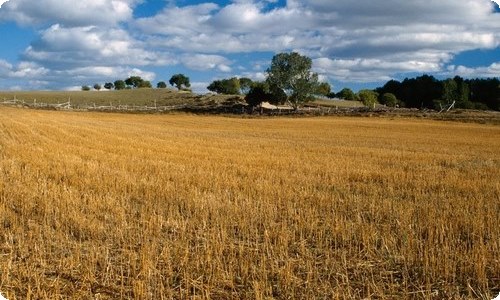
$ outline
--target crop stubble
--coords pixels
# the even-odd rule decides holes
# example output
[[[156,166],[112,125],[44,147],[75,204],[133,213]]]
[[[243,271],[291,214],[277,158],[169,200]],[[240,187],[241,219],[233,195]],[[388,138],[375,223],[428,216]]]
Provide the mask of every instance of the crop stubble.
[[[500,126],[405,119],[353,118],[242,119],[212,116],[170,115],[135,115],[39,111],[0,108],[0,291],[10,299],[101,298],[168,299],[172,298],[319,299],[397,299],[487,298],[500,291]]]

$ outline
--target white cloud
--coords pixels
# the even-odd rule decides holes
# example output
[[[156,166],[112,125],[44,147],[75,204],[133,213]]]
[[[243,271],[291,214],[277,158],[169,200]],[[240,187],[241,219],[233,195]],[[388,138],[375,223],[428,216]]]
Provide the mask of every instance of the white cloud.
[[[20,24],[27,25],[37,25],[47,23],[58,23],[67,26],[109,25],[113,25],[131,19],[133,14],[133,8],[137,1],[133,0],[93,0],[83,1],[61,0],[39,0],[35,1],[29,0],[11,0],[4,4],[0,13],[0,20],[12,20]]]
[[[4,3],[8,2],[8,0],[0,0],[0,9]]]
[[[498,77],[498,63],[479,68],[460,66],[447,67],[455,55],[464,51],[480,49],[494,49],[500,47],[500,14],[493,12],[493,3],[489,0],[471,0],[463,1],[449,0],[433,1],[409,0],[405,1],[393,0],[287,0],[283,6],[272,0],[235,0],[226,5],[211,3],[183,6],[174,5],[186,1],[167,1],[165,8],[152,17],[133,19],[133,9],[144,0],[93,0],[76,2],[68,0],[11,0],[4,3],[0,13],[0,22],[7,20],[35,27],[40,36],[27,47],[21,58],[25,63],[11,63],[0,60],[0,78],[27,78],[40,84],[71,86],[105,78],[122,78],[135,69],[154,79],[154,74],[145,70],[152,66],[167,66],[181,64],[194,71],[211,71],[228,74],[236,70],[242,71],[255,67],[247,77],[262,79],[269,61],[240,62],[228,54],[239,53],[297,51],[313,58],[315,71],[333,80],[370,82],[391,79],[397,74],[412,73],[488,74]]]
[[[450,77],[458,75],[459,76],[471,78],[472,77],[500,77],[500,62],[495,62],[489,66],[470,68],[472,67],[459,66],[451,65],[447,67],[447,73]]]
[[[202,71],[211,70],[215,69],[224,72],[231,72],[231,67],[229,66],[232,62],[222,56],[218,55],[194,54],[185,54],[181,62],[187,67],[193,70],[198,70]]]
[[[445,0],[433,3],[414,0],[402,2],[397,0],[380,1],[364,0],[353,2],[349,0],[317,0],[288,1],[286,6],[267,10],[263,1],[236,1],[222,8],[212,3],[181,7],[168,7],[156,16],[137,20],[136,26],[145,33],[155,35],[147,41],[158,48],[210,53],[235,53],[259,51],[279,52],[296,50],[324,62],[326,58],[330,62],[317,67],[323,74],[337,79],[348,80],[377,81],[386,79],[397,73],[410,72],[439,72],[459,52],[477,49],[493,49],[500,46],[500,14],[493,13],[492,3],[488,0],[473,0],[465,1]]]
[[[106,28],[93,26],[65,28],[57,23],[41,33],[40,38],[27,48],[24,54],[25,58],[36,62],[48,64],[58,69],[76,66],[109,65],[109,66],[126,65],[146,66],[147,65],[166,65],[175,63],[175,59],[172,59],[168,53],[159,53],[145,50],[145,45],[129,36],[128,32],[122,29]]]

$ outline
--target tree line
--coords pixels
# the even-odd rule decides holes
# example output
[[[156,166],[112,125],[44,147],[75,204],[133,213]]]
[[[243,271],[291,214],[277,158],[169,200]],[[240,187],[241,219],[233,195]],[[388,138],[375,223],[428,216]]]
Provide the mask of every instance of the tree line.
[[[139,76],[131,76],[124,80],[117,80],[113,82],[107,82],[102,87],[99,83],[94,84],[93,89],[99,91],[103,87],[108,90],[120,90],[138,88],[152,88],[152,83],[149,81],[144,79]],[[170,78],[169,83],[173,86],[177,87],[178,90],[189,90],[190,86],[190,82],[189,78],[183,74],[175,74]],[[157,83],[157,88],[166,88],[167,84],[163,81]],[[81,91],[90,91],[92,88],[87,85],[81,87]]]
[[[470,109],[481,109],[500,110],[500,80],[497,78],[473,79],[464,79],[458,76],[442,80],[439,80],[432,76],[428,75],[423,75],[418,77],[409,79],[407,78],[400,82],[395,80],[388,81],[385,85],[374,90],[381,104],[386,104],[387,99],[383,96],[392,95],[401,106],[413,108],[424,108],[437,109],[444,105],[455,103],[455,107]]]
[[[336,98],[360,101],[369,107],[374,107],[378,103],[388,106],[397,107],[438,109],[453,103],[457,108],[500,110],[500,82],[499,78],[475,79],[464,79],[458,76],[442,80],[437,79],[429,74],[401,81],[391,80],[374,90],[364,89],[354,93],[350,88],[344,88],[337,93],[333,92],[329,83],[319,81],[317,73],[312,72],[312,59],[294,52],[289,53],[280,53],[275,55],[266,71],[266,78],[262,81],[254,81],[245,77],[240,78],[236,77],[215,80],[207,86],[208,90],[219,94],[244,95],[247,103],[252,106],[256,106],[265,101],[275,104],[283,104],[287,103],[296,108],[305,103],[321,97]],[[117,90],[137,88],[152,88],[152,83],[137,76],[132,76],[126,79],[105,83],[104,88],[109,90],[113,89]],[[190,90],[190,78],[182,74],[175,74],[169,79],[169,84],[180,90]],[[159,81],[156,88],[166,88],[167,84],[163,81]],[[98,83],[92,87],[96,90],[102,89]],[[82,86],[82,90],[90,90],[90,86]]]

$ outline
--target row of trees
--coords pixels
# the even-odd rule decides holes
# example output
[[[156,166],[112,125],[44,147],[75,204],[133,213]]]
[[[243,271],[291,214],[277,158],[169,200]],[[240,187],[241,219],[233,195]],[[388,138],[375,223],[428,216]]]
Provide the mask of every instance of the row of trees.
[[[250,105],[255,106],[259,104],[263,101],[267,101],[274,104],[282,104],[288,101],[295,109],[301,104],[312,100],[319,95],[326,96],[331,93],[331,88],[329,84],[325,82],[319,82],[318,78],[318,74],[311,71],[312,65],[312,60],[293,51],[292,53],[281,53],[274,56],[269,67],[266,71],[266,80],[262,81],[253,81],[248,78],[238,78],[234,77],[229,79],[215,80],[206,88],[211,91],[222,94],[244,94],[246,100]]]
[[[105,83],[103,87],[108,90],[120,90],[136,88],[152,88],[152,85],[150,81],[144,79],[139,76],[132,76],[124,80],[117,80],[113,82],[109,82]],[[180,90],[188,90],[190,86],[190,82],[189,77],[182,74],[174,74],[169,81],[171,85],[176,87]],[[166,88],[167,84],[163,81],[157,82],[157,88]],[[95,83],[92,88],[98,91],[102,89],[102,85]],[[85,85],[81,87],[83,91],[90,91],[92,87]]]
[[[385,104],[393,99],[387,99],[387,95],[392,95],[400,105],[413,108],[437,108],[455,102],[455,107],[465,108],[500,110],[500,81],[498,78],[478,79],[464,79],[458,76],[444,80],[440,80],[428,75],[424,75],[410,79],[405,79],[401,82],[394,80],[389,81],[385,85],[374,90],[377,94],[380,103]]]

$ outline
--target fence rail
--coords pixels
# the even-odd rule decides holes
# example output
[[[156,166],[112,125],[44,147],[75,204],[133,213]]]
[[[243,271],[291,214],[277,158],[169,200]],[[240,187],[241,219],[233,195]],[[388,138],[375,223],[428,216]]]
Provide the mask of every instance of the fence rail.
[[[132,111],[157,112],[177,110],[185,108],[189,106],[185,104],[178,105],[160,106],[154,106],[126,105],[114,105],[78,104],[73,104],[69,101],[62,103],[40,103],[33,99],[33,102],[29,102],[22,100],[15,99],[9,100],[3,100],[0,105],[9,106],[44,109],[67,110],[107,111]]]

